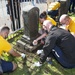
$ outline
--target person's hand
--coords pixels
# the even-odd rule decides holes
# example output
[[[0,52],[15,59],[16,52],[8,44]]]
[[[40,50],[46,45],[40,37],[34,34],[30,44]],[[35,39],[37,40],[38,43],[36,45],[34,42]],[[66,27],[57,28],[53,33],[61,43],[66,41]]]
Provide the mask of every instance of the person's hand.
[[[21,53],[21,57],[24,58],[27,56],[23,53]]]
[[[33,42],[33,45],[37,45],[38,43],[37,39],[36,41],[35,39]]]
[[[39,67],[43,65],[39,63],[41,62],[36,62],[35,61],[34,66]]]

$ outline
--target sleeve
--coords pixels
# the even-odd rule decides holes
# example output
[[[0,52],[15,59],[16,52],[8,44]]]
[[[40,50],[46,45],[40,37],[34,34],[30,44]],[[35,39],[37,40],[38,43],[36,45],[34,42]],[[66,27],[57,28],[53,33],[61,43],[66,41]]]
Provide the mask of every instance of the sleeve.
[[[40,62],[43,63],[44,63],[47,57],[50,53],[54,47],[55,46],[56,38],[54,35],[55,34],[50,34],[52,35],[48,35],[46,39],[45,44],[43,47],[43,54],[41,54],[40,58]]]
[[[9,42],[5,40],[3,44],[4,44],[3,49],[5,52],[9,52],[12,48],[12,47]]]

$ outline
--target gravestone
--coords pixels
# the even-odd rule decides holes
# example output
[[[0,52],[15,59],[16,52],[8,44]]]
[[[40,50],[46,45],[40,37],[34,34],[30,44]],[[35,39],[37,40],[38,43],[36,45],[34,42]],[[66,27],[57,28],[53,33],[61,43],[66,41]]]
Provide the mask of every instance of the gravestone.
[[[23,10],[23,15],[24,29],[24,34],[25,36],[24,37],[29,40],[30,40],[31,43],[36,37],[38,32],[39,16],[39,9],[36,7],[29,5],[30,6],[26,6]]]
[[[38,32],[39,18],[39,9],[38,8],[31,5],[26,6],[23,10],[23,15],[22,13],[23,18],[24,30],[24,34],[21,39],[17,41],[17,47],[22,50],[26,50],[30,51],[34,50],[37,46],[32,46],[31,44],[33,41],[34,40],[37,38]]]

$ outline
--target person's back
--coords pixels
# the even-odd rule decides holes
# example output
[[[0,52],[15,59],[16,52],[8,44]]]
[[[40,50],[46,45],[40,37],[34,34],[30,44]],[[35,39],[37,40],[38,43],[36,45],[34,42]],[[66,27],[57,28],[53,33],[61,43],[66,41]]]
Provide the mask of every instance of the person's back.
[[[68,28],[70,31],[71,32],[75,33],[75,17],[71,17],[70,16],[71,20],[69,24]]]
[[[57,29],[53,31],[52,29],[52,31],[57,37],[56,44],[59,48],[60,46],[60,48],[64,54],[65,58],[66,57],[70,63],[75,63],[75,56],[74,58],[75,52],[75,40],[74,36],[73,36],[67,31],[60,28],[55,28]],[[51,31],[50,32],[51,34]]]
[[[49,55],[49,57],[53,57],[50,55],[53,55],[56,60],[57,58],[57,60],[63,67],[68,68],[74,68],[75,66],[75,56],[74,58],[75,54],[75,37],[69,32],[61,28],[59,28],[55,26],[53,26],[51,22],[49,20],[45,20],[43,24],[43,29],[48,31],[48,34],[45,40],[45,43],[43,47],[43,52],[40,57],[39,65],[44,63]]]

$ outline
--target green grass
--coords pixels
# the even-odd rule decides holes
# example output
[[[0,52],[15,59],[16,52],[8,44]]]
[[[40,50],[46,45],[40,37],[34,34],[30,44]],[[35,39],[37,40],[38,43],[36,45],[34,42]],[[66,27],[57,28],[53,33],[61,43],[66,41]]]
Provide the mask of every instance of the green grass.
[[[66,69],[64,68],[56,62],[56,60],[53,59],[53,64],[51,65],[46,62],[41,67],[35,67],[33,65],[35,61],[38,61],[39,60],[39,56],[36,55],[36,54],[33,53],[28,53],[26,54],[27,60],[23,59],[20,57],[19,58],[13,58],[13,57],[8,56],[4,58],[7,58],[6,60],[8,60],[8,58],[9,58],[9,60],[12,59],[11,61],[13,61],[14,60],[15,62],[17,62],[18,65],[18,68],[13,72],[12,73],[9,73],[9,75],[75,75],[75,71],[74,71],[75,69],[73,68],[73,69]],[[4,74],[4,75],[7,75],[7,74]],[[10,57],[10,58],[9,57]]]

